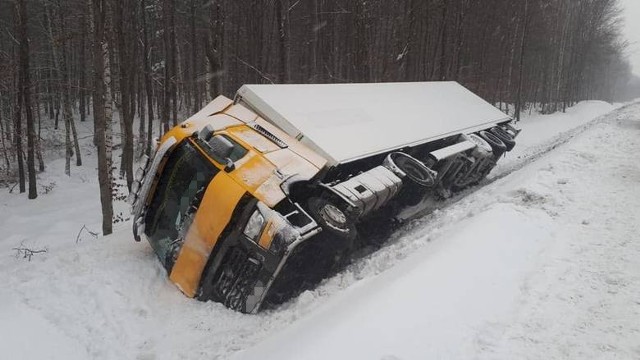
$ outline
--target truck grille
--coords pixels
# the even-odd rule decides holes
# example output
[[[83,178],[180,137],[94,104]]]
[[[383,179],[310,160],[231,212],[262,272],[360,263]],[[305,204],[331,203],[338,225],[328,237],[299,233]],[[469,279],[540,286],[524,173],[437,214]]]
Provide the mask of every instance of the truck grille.
[[[245,306],[247,298],[253,291],[261,265],[259,261],[250,257],[245,251],[237,247],[232,247],[227,253],[220,267],[221,268],[219,276],[214,282],[214,294],[224,305],[234,310],[241,311],[245,311]]]

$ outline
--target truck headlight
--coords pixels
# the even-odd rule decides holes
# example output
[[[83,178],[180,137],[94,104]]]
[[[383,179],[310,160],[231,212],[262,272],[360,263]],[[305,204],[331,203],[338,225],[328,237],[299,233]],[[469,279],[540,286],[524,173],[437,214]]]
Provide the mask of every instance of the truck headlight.
[[[260,211],[260,210],[256,209],[251,216],[248,221],[243,232],[247,237],[257,243],[259,235],[262,231],[265,221],[264,217]]]

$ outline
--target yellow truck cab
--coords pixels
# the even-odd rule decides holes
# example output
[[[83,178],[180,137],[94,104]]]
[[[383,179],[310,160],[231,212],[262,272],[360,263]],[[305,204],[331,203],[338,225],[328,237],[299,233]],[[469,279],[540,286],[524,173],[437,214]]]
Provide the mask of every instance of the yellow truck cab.
[[[297,85],[244,85],[233,100],[220,96],[162,137],[152,158],[144,158],[131,191],[134,237],[139,242],[143,237],[149,242],[174,283],[186,296],[220,302],[233,309],[250,313],[270,304],[280,303],[329,273],[359,247],[372,245],[370,229],[401,221],[420,211],[427,200],[441,199],[484,178],[503,154],[513,148],[518,131],[509,124],[511,119],[455,82],[424,83]]]

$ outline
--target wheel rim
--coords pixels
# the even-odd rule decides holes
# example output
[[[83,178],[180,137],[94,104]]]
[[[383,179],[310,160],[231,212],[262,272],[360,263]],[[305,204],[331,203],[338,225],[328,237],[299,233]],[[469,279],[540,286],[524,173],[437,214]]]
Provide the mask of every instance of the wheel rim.
[[[501,138],[502,140],[502,138],[510,140],[512,140],[512,138],[510,134],[506,131],[503,129],[499,127],[494,127],[496,128],[493,128],[495,135]]]
[[[500,138],[493,134],[485,131],[480,134],[484,136],[483,137],[490,145],[495,146],[501,148],[505,148],[506,146]]]
[[[396,161],[399,168],[411,179],[415,182],[423,186],[430,186],[433,184],[434,180],[426,170],[418,164],[413,161],[409,158],[403,157],[398,157]]]
[[[402,166],[406,169],[407,175],[408,175],[417,180],[424,180],[425,178],[421,172],[413,165],[415,164],[405,162]]]
[[[335,206],[331,204],[326,204],[320,209],[320,214],[324,220],[328,223],[340,226],[344,226],[347,221],[346,215],[339,209]]]
[[[468,138],[480,148],[488,152],[489,152],[493,151],[490,145],[487,141],[483,139],[479,136],[475,134],[471,134]]]

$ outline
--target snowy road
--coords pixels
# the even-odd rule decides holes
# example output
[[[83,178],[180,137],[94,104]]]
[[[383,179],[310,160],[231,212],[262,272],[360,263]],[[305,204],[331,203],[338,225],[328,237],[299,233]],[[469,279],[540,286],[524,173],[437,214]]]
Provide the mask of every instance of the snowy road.
[[[58,188],[40,198],[36,211],[14,194],[0,194],[0,229],[5,236],[0,245],[0,357],[28,359],[176,359],[180,358],[305,359],[349,358],[354,359],[640,359],[640,156],[640,104],[628,106],[592,122],[587,121],[608,108],[592,104],[585,109],[526,123],[517,149],[504,160],[487,186],[474,190],[432,214],[404,226],[383,249],[355,263],[344,272],[280,308],[254,316],[237,314],[211,302],[204,304],[185,298],[169,283],[147,244],[133,243],[128,223],[122,224],[113,236],[97,240],[85,235],[76,243],[76,234],[83,224],[96,230],[97,201],[88,194],[97,194],[90,167],[68,185],[63,178],[54,178]],[[12,249],[22,242],[32,247],[47,247],[48,252],[29,261],[15,258]]]

